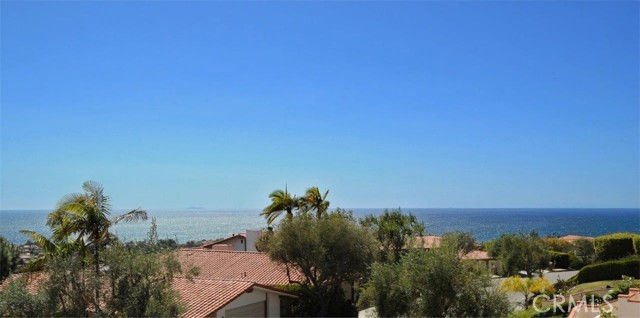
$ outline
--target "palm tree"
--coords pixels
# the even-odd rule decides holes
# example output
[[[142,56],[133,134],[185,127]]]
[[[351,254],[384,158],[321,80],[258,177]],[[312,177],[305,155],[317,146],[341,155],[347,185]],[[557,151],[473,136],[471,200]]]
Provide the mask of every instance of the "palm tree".
[[[315,211],[317,218],[320,218],[328,209],[330,202],[326,200],[329,190],[328,190],[322,195],[318,187],[312,187],[307,189],[305,195],[301,200],[301,205],[305,208],[302,208],[306,211]]]
[[[52,237],[50,241],[43,236],[31,231],[22,231],[30,236],[46,251],[50,253],[56,253],[82,244],[80,254],[90,250],[92,253],[96,276],[100,274],[99,257],[100,249],[116,237],[109,230],[111,226],[123,221],[127,222],[147,219],[147,211],[135,209],[124,214],[110,218],[111,212],[110,198],[104,194],[102,185],[92,181],[83,182],[84,193],[68,195],[61,200],[54,211],[49,214],[47,222],[52,231]],[[99,299],[99,288],[96,288],[96,299]]]
[[[293,210],[300,208],[300,199],[294,196],[292,197],[290,193],[288,193],[286,186],[284,190],[276,190],[272,192],[269,196],[272,202],[269,206],[264,209],[261,215],[265,216],[267,220],[267,224],[270,225],[284,212],[286,212],[288,218],[293,217]]]

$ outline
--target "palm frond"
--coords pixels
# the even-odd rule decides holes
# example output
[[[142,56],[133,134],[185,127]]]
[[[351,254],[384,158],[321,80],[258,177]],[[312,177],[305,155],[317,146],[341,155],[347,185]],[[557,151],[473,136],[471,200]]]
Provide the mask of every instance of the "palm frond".
[[[135,209],[122,215],[117,216],[111,219],[111,224],[116,224],[122,221],[127,222],[139,221],[141,220],[143,221],[148,219],[148,216],[146,211],[141,209]]]
[[[55,252],[57,249],[57,245],[43,235],[34,231],[30,230],[20,230],[21,233],[26,235],[29,236],[30,240],[34,241],[36,245],[40,247],[43,251],[44,252]]]

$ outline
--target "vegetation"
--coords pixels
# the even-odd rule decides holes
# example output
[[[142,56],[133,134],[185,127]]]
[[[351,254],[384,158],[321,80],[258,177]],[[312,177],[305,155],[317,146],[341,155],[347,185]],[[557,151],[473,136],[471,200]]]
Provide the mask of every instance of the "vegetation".
[[[0,237],[0,282],[2,282],[11,272],[15,271],[19,263],[19,256],[20,252],[18,247],[7,241],[4,237]]]
[[[121,221],[132,221],[147,218],[146,211],[135,210],[110,219],[111,209],[108,198],[100,185],[92,182],[86,182],[83,186],[85,193],[69,195],[61,200],[55,211],[49,214],[47,223],[52,230],[52,238],[30,231],[24,231],[44,250],[43,257],[26,269],[31,270],[40,269],[39,274],[47,283],[39,285],[38,291],[27,292],[25,278],[17,275],[0,293],[0,313],[15,316],[42,316],[85,316],[89,314],[97,316],[177,316],[183,312],[178,295],[170,288],[174,275],[183,272],[173,253],[168,253],[158,238],[157,229],[154,219],[146,241],[135,244],[123,245],[109,230],[111,226]],[[195,270],[190,269],[185,275],[197,274]]]
[[[524,297],[524,303],[525,309],[528,309],[531,303],[531,297],[536,294],[548,293],[551,294],[555,292],[553,285],[547,280],[543,277],[533,278],[523,278],[519,276],[513,276],[507,278],[502,282],[500,286],[503,290],[511,292],[521,293]]]
[[[386,209],[380,216],[369,215],[359,221],[361,225],[368,228],[373,232],[381,247],[380,251],[381,259],[397,262],[400,258],[402,250],[408,246],[414,236],[423,234],[425,228],[423,222],[419,222],[413,214],[403,214],[402,210],[399,208],[390,211]]]
[[[456,243],[451,244],[447,243],[436,249],[428,250],[417,249],[411,250],[401,257],[398,263],[377,263],[373,265],[370,279],[366,284],[360,299],[360,305],[364,307],[374,305],[380,317],[412,316],[433,317],[505,317],[511,310],[506,294],[493,288],[489,275],[486,270],[460,258],[461,251],[453,247],[463,245]]]
[[[640,278],[640,256],[632,256],[623,259],[608,261],[594,264],[586,266],[579,271],[579,272],[575,277],[575,281],[580,284],[590,282],[619,279],[624,275],[637,278]]]
[[[570,267],[570,254],[566,253],[553,251],[549,251],[549,260],[552,264],[554,268],[559,268],[566,269]]]
[[[355,282],[365,277],[368,268],[373,261],[376,248],[375,240],[368,230],[358,225],[349,214],[345,215],[341,213],[327,213],[320,218],[310,215],[302,214],[283,220],[267,243],[266,250],[272,259],[302,273],[304,279],[301,283],[301,287],[307,300],[318,304],[313,314],[319,316],[340,315],[329,311],[335,307],[335,298],[345,296],[340,286],[344,282]]]
[[[574,252],[576,256],[581,259],[583,263],[588,264],[592,263],[596,259],[596,255],[594,245],[592,241],[585,239],[579,239],[574,242]]]
[[[599,260],[605,261],[622,258],[639,252],[637,250],[634,246],[634,241],[638,242],[638,234],[628,233],[616,233],[613,234],[596,237],[594,243],[595,252]]]
[[[545,248],[544,243],[536,232],[531,232],[528,234],[504,234],[499,238],[492,242],[489,253],[492,257],[496,257],[500,261],[502,274],[506,276],[511,276],[517,274],[521,270],[526,271],[527,277],[532,278],[535,271],[539,271],[547,266],[548,254]]]
[[[301,202],[300,199],[290,194],[285,187],[285,190],[276,190],[272,192],[269,196],[272,202],[269,206],[264,209],[261,215],[265,216],[268,225],[272,225],[277,218],[283,213],[286,213],[287,218],[293,217],[293,211],[301,206]]]
[[[323,195],[317,187],[312,187],[307,189],[305,194],[300,200],[300,209],[306,213],[311,212],[315,212],[317,217],[319,218],[328,211],[330,203],[327,198],[329,191],[328,189]]]

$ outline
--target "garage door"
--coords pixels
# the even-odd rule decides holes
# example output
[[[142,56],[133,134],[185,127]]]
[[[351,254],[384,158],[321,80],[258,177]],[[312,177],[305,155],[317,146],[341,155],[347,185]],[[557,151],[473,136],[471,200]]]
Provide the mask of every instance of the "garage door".
[[[232,317],[265,317],[266,301],[261,301],[263,302],[259,302],[231,309],[227,309],[225,316],[229,318]]]

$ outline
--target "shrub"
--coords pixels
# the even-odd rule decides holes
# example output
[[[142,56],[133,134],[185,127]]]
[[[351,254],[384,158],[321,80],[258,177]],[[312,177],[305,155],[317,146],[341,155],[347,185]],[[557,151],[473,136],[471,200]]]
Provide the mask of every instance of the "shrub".
[[[640,277],[640,257],[636,256],[632,256],[624,259],[610,261],[589,265],[581,269],[579,273],[575,276],[576,282],[580,284],[590,282],[605,280],[615,280],[620,279],[624,275],[637,278]]]
[[[559,268],[566,269],[570,267],[570,257],[568,253],[559,252],[553,251],[549,251],[549,253],[550,261],[554,263],[554,267]]]
[[[573,254],[569,254],[569,268],[577,270],[579,270],[588,264],[582,259],[580,258]]]
[[[594,245],[596,254],[599,259],[604,261],[609,260],[622,258],[636,253],[636,249],[634,249],[634,241],[638,242],[638,235],[630,233],[615,233],[610,235],[606,235],[595,238]]]

